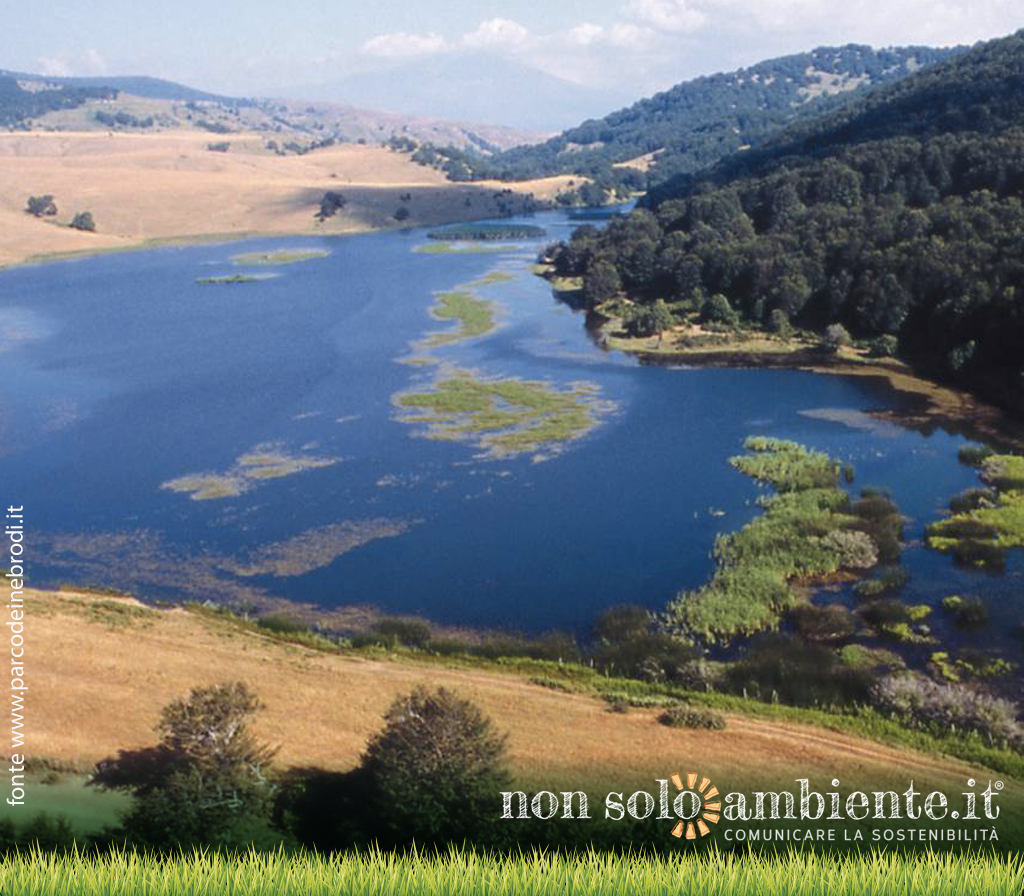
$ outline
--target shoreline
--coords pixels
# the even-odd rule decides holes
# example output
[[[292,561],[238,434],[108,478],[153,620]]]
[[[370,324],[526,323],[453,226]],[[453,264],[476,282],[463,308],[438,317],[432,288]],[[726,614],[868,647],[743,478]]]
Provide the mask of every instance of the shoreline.
[[[915,372],[909,364],[896,358],[869,358],[863,350],[848,346],[833,354],[819,344],[793,339],[789,348],[779,348],[783,341],[760,332],[748,341],[733,339],[709,348],[672,346],[667,330],[664,338],[612,336],[610,331],[617,327],[619,320],[606,318],[598,312],[588,312],[587,331],[604,351],[618,351],[636,357],[641,364],[651,366],[757,368],[798,370],[825,375],[868,378],[883,382],[887,388],[909,400],[910,406],[902,409],[880,408],[867,411],[875,419],[926,433],[935,428],[989,444],[1001,450],[1024,451],[1024,423],[968,392],[944,385]]]

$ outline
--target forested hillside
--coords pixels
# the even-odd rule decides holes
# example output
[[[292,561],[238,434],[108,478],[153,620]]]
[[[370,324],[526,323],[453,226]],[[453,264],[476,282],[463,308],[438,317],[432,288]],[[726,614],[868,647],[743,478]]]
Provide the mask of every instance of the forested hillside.
[[[838,321],[859,337],[888,345],[932,375],[969,388],[1022,414],[1024,407],[1024,31],[984,44],[813,121],[800,123],[755,152],[742,153],[699,175],[677,177],[650,193],[644,207],[600,233],[585,227],[552,255],[560,274],[584,276],[587,300],[593,305],[623,290],[643,304],[664,298],[679,316],[727,299],[732,311],[753,322],[778,327],[781,319],[818,330]]]
[[[112,88],[95,86],[79,87],[55,87],[40,89],[23,89],[17,78],[0,71],[0,127],[15,127],[23,122],[54,110],[75,108],[92,99],[111,99],[117,96],[118,91]]]
[[[674,175],[699,170],[744,147],[757,146],[788,123],[842,103],[870,87],[900,79],[911,72],[947,57],[955,50],[911,47],[876,50],[866,46],[851,45],[824,48],[767,61],[746,69],[693,79],[598,120],[590,120],[541,144],[510,149],[485,162],[471,163],[475,175],[517,179],[557,173],[584,173],[610,184],[626,179],[641,187],[647,179],[636,171],[612,168],[616,164],[656,152],[648,177],[655,184]]]

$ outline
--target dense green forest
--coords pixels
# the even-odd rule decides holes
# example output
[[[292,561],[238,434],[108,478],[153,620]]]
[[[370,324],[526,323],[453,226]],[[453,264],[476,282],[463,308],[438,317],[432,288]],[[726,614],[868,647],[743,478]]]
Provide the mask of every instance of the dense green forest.
[[[75,108],[92,99],[114,99],[119,91],[112,88],[95,86],[58,88],[38,90],[24,90],[19,84],[17,78],[0,73],[0,126],[13,127],[51,111]]]
[[[642,189],[649,183],[659,183],[677,174],[696,171],[746,147],[757,146],[788,123],[840,105],[873,86],[895,81],[920,67],[932,64],[960,50],[910,47],[875,50],[867,46],[851,45],[824,48],[766,61],[749,68],[697,78],[680,84],[599,120],[589,120],[538,145],[523,146],[487,156],[430,146],[420,147],[413,159],[444,169],[455,180],[493,177],[508,180],[577,172],[593,178],[607,188]],[[658,153],[648,174],[613,166],[650,153]]]
[[[585,226],[549,255],[560,275],[583,276],[585,301],[594,306],[622,291],[641,303],[668,302],[678,313],[718,308],[724,299],[746,321],[777,326],[780,319],[817,330],[840,322],[857,337],[888,344],[928,374],[974,390],[1022,414],[1024,409],[1024,31],[984,44],[815,120],[798,124],[755,151],[739,154],[700,174],[679,176],[651,191],[638,211],[613,221],[603,233]]]

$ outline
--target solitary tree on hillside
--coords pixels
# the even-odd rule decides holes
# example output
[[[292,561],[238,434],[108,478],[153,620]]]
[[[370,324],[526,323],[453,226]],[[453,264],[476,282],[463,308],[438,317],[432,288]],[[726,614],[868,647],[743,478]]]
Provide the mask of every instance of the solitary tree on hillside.
[[[90,784],[132,794],[134,805],[122,819],[123,832],[137,843],[162,848],[193,844],[234,845],[272,840],[268,822],[273,789],[267,777],[274,751],[257,741],[248,729],[249,718],[262,706],[256,696],[242,681],[192,689],[188,699],[177,699],[164,708],[156,730],[162,737],[156,746],[134,751],[120,751],[117,757],[103,760],[97,766]]]
[[[27,201],[26,210],[29,213],[37,217],[48,216],[56,216],[57,210],[53,195],[48,194],[37,196],[30,196]]]
[[[315,216],[318,220],[323,221],[335,215],[347,204],[347,200],[340,192],[334,191],[326,191],[321,199],[319,209]]]
[[[69,227],[79,230],[93,232],[97,229],[92,215],[89,211],[76,213]]]
[[[501,792],[509,780],[505,765],[506,740],[477,706],[443,687],[431,692],[421,687],[408,695],[397,697],[385,715],[386,727],[369,742],[362,764],[370,779],[376,818],[381,823],[383,836],[396,842],[453,842],[480,835],[482,828],[497,818]]]

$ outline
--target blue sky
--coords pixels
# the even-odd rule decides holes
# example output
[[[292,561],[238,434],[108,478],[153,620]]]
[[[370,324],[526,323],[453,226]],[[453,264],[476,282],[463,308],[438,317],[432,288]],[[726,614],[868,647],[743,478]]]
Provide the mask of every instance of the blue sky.
[[[0,29],[0,67],[56,74],[153,74],[217,91],[240,94],[285,93],[289,87],[339,80],[347,75],[431,57],[471,52],[510,59],[587,86],[647,94],[683,79],[821,45],[846,43],[950,45],[1003,35],[1024,25],[1022,0],[595,0],[552,4],[509,0],[447,0],[443,3],[298,0],[188,0],[140,6],[139,0],[106,0],[23,3],[5,0]]]

